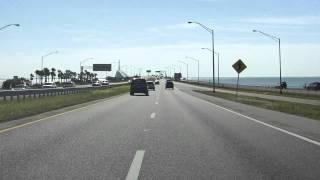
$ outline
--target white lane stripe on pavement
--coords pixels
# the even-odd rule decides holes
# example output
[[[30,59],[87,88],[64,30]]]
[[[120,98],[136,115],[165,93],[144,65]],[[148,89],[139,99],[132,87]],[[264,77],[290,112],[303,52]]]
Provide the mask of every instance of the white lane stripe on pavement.
[[[154,119],[156,117],[156,113],[153,112],[150,116],[151,119]]]
[[[199,98],[196,98],[199,100],[212,106],[214,106],[216,107],[232,113],[245,118],[252,121],[268,127],[276,130],[281,132],[295,137],[301,140],[311,143],[315,145],[320,146],[320,142],[313,140],[303,136],[297,134],[280,128],[269,124],[258,120],[256,119],[242,114],[226,108],[218,105],[211,102],[209,102]],[[181,92],[189,96],[194,97],[190,95],[180,90],[180,92]],[[178,90],[180,89],[175,88]]]
[[[126,177],[126,180],[137,180],[139,176],[139,174],[141,167],[145,151],[146,150],[138,150],[136,153],[131,165],[128,173]]]
[[[156,105],[160,103],[156,102],[155,102]]]

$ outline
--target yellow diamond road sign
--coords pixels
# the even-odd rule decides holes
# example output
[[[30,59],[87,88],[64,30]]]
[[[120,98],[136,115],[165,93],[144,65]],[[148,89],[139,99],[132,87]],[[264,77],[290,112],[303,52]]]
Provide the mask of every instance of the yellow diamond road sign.
[[[236,71],[239,73],[241,73],[244,69],[248,68],[247,67],[240,58],[237,62],[232,65],[232,66],[235,70]]]

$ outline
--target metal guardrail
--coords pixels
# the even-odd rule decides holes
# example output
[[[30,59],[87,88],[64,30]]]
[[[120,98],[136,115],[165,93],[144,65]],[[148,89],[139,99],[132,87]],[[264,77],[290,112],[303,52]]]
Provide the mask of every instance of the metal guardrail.
[[[116,83],[109,85],[111,86],[91,87],[80,87],[60,88],[41,89],[37,89],[17,90],[8,90],[0,91],[0,100],[6,101],[9,100],[11,101],[16,100],[23,100],[33,98],[40,98],[46,96],[55,96],[62,95],[75,94],[83,92],[92,91],[90,90],[105,89],[110,88],[126,84],[129,84],[126,82],[122,82],[124,83]]]

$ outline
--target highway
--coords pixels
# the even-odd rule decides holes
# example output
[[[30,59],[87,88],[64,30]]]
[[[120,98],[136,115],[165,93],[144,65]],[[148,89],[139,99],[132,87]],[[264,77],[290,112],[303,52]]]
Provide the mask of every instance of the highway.
[[[195,93],[189,85],[176,83],[176,90],[165,90],[163,80],[154,92],[150,91],[150,96],[130,96],[129,94],[105,100],[77,109],[35,121],[10,128],[0,130],[0,179],[320,179],[320,122],[313,120],[236,103]]]

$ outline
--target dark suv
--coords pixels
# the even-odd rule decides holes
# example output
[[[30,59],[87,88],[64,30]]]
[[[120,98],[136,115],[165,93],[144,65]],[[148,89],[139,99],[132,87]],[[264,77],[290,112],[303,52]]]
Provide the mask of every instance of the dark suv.
[[[172,81],[171,80],[167,80],[165,85],[165,89],[172,88],[170,89],[174,89],[174,85]]]
[[[133,79],[131,82],[130,91],[130,95],[134,95],[134,93],[143,93],[147,96],[149,96],[148,87],[145,79]]]

